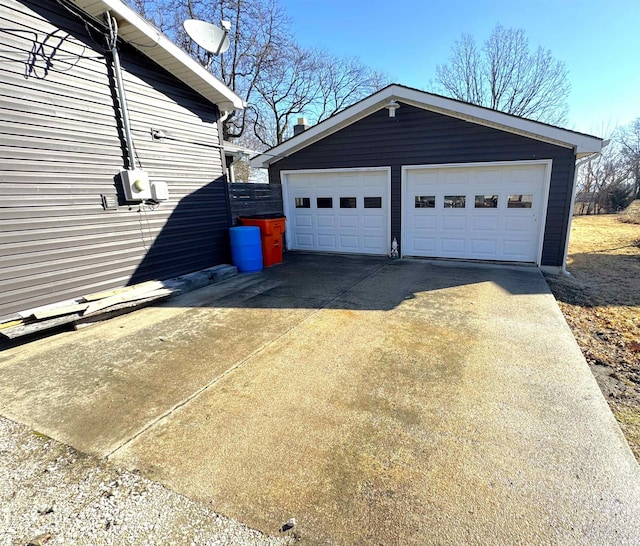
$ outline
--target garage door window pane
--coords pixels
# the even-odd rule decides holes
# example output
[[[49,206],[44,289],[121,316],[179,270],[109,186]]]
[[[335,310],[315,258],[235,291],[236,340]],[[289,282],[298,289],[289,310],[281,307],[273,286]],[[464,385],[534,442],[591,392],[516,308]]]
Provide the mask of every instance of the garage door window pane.
[[[364,197],[364,208],[382,208],[382,198],[380,197]]]
[[[497,208],[498,204],[498,195],[475,195],[475,208]]]
[[[310,208],[310,198],[306,197],[296,197],[295,200],[295,207],[298,208]]]
[[[318,197],[317,200],[317,208],[319,209],[332,208],[333,206],[333,201],[331,197]]]
[[[509,195],[508,199],[507,208],[532,208],[533,195],[529,194],[516,194],[514,195]]]
[[[465,208],[466,204],[466,195],[446,195],[444,198],[444,208]]]
[[[354,197],[340,197],[340,208],[356,208],[356,198]]]
[[[415,196],[415,208],[435,208],[435,196]]]

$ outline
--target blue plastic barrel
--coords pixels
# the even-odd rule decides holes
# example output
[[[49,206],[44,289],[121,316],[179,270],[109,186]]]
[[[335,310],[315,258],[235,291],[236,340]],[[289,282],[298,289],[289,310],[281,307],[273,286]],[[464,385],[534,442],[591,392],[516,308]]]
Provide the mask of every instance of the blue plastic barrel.
[[[240,273],[249,273],[261,271],[263,268],[263,262],[261,240],[260,228],[256,226],[237,226],[229,229],[230,235],[231,251],[233,264],[237,267]]]

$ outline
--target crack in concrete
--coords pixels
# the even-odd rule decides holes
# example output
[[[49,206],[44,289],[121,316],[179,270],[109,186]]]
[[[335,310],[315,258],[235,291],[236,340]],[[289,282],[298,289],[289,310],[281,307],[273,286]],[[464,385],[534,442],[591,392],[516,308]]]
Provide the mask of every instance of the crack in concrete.
[[[174,405],[168,410],[150,421],[137,432],[105,455],[104,458],[108,460],[117,454],[116,453],[170,417],[174,413],[194,400],[200,395],[221,382],[235,371],[271,346],[283,337],[302,324],[355,288],[377,274],[389,264],[384,263],[377,267],[370,273],[342,291],[337,295],[291,326],[268,342],[259,347],[221,374],[216,377],[211,381],[195,391],[191,395]]]

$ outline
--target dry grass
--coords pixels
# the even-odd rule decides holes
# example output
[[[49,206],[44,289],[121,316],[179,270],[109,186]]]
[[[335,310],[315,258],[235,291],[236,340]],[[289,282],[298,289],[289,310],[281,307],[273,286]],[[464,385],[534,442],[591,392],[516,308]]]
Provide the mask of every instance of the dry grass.
[[[618,217],[619,221],[625,223],[640,224],[640,198],[631,203],[627,209]]]
[[[640,224],[618,222],[621,215],[577,216],[573,221],[567,268],[573,276],[548,277],[549,284],[576,338],[636,457],[640,460]],[[636,201],[640,214],[640,204]]]

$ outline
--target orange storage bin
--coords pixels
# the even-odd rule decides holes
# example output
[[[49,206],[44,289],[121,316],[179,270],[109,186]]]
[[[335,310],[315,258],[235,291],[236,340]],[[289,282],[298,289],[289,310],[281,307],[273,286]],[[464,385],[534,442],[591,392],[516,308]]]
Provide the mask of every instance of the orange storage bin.
[[[256,226],[260,228],[263,260],[263,265],[266,267],[284,262],[283,261],[283,236],[286,224],[286,218],[282,216],[271,217],[271,215],[264,216],[244,217],[239,218],[240,223],[245,226]]]

